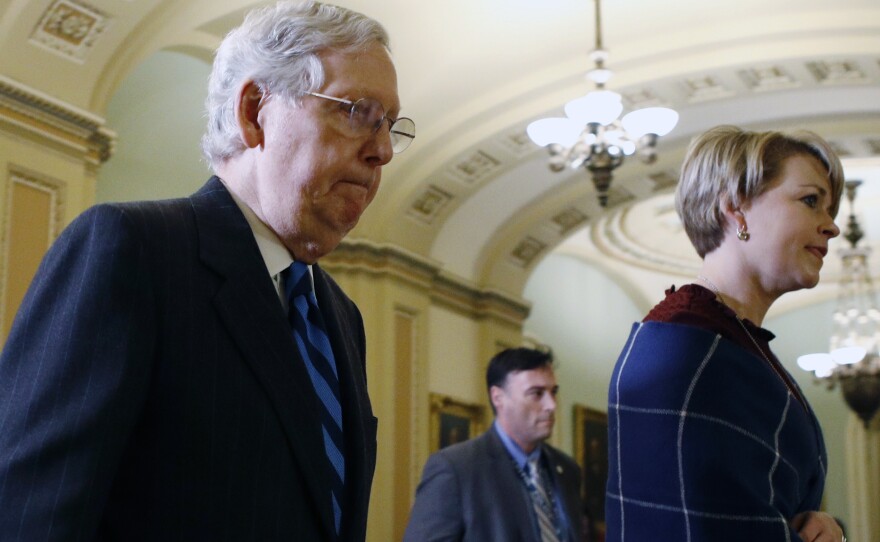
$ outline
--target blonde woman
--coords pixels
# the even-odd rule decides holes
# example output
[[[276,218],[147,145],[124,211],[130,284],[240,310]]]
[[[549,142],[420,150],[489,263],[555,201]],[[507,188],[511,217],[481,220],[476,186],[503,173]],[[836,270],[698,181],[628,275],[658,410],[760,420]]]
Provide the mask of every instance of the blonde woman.
[[[816,286],[830,240],[840,233],[834,222],[843,186],[842,166],[826,141],[811,133],[751,132],[723,125],[696,137],[687,152],[675,201],[686,232],[704,263],[691,284],[671,288],[640,324],[636,323],[615,367],[609,393],[609,473],[606,508],[608,542],[654,540],[719,542],[727,540],[841,542],[844,538],[840,527],[829,514],[818,512],[826,475],[827,457],[818,421],[798,386],[770,349],[771,332],[761,327],[768,309],[784,293]]]

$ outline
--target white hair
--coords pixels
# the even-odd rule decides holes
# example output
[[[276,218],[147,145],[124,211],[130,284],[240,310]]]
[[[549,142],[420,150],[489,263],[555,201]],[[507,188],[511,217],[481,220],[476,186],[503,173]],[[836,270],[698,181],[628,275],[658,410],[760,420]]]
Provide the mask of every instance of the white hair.
[[[215,166],[244,150],[234,112],[237,94],[243,81],[252,80],[261,90],[271,90],[273,94],[294,103],[302,94],[319,89],[324,84],[324,69],[318,54],[328,50],[351,52],[365,48],[374,43],[389,47],[388,34],[380,23],[366,16],[348,9],[312,1],[300,3],[281,1],[276,4],[250,12],[241,25],[230,32],[217,49],[208,85],[208,95],[206,99],[207,127],[202,140],[202,150],[209,164]]]

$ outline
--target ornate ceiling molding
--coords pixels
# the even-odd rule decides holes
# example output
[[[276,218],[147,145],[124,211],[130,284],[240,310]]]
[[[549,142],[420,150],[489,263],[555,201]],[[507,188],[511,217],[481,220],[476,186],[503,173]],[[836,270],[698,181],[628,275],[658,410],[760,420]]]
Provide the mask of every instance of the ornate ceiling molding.
[[[475,319],[492,318],[520,326],[529,314],[530,304],[521,299],[493,289],[479,288],[443,270],[441,264],[395,246],[378,244],[366,239],[345,239],[332,253],[322,258],[321,265],[330,271],[349,274],[366,273],[378,276],[392,276],[426,293],[432,301]]]
[[[69,60],[82,64],[99,36],[106,30],[110,23],[111,19],[107,14],[96,8],[77,0],[56,0],[46,10],[31,35],[29,41]]]
[[[763,65],[732,65],[710,72],[683,74],[647,84],[628,86],[616,89],[623,94],[626,105],[630,108],[661,104],[681,109],[683,116],[687,114],[687,106],[716,104],[720,107],[727,102],[737,99],[760,98],[779,92],[825,88],[847,88],[871,86],[880,83],[880,57],[854,54],[844,58],[793,58]],[[424,178],[431,179],[432,187],[414,190],[409,196],[411,208],[420,205],[428,195],[426,189],[456,195],[444,201],[443,215],[449,216],[472,195],[497,178],[531,160],[545,160],[545,153],[525,137],[526,122],[522,122],[491,134],[440,164],[438,168]],[[443,228],[443,220],[430,220],[431,226],[438,230]],[[630,198],[625,197],[618,200],[617,204],[628,202]],[[661,171],[652,171],[651,175],[659,175]],[[547,111],[544,116],[552,115],[554,111]]]
[[[7,123],[64,147],[82,157],[91,165],[96,166],[108,160],[112,154],[116,136],[114,132],[106,128],[104,119],[58,100],[21,84],[0,74],[0,122]]]

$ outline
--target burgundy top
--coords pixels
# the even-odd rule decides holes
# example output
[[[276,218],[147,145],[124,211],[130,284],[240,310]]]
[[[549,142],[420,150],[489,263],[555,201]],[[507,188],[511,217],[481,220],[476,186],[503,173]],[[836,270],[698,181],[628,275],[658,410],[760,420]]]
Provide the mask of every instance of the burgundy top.
[[[777,374],[796,398],[805,406],[805,401],[800,392],[771,350],[768,342],[776,337],[772,332],[757,326],[747,319],[739,320],[735,312],[719,300],[714,292],[698,284],[687,284],[676,290],[674,284],[666,293],[666,297],[645,316],[644,322],[650,321],[682,324],[705,329],[718,334],[752,353],[760,359],[769,361],[771,367]],[[741,321],[760,348],[759,350],[738,322]]]

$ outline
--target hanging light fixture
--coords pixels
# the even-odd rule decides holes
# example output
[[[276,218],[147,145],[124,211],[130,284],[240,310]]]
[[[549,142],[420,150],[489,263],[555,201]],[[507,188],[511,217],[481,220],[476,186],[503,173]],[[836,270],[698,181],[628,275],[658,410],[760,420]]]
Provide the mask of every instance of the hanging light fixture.
[[[808,354],[798,358],[798,364],[802,369],[813,372],[818,382],[826,382],[829,390],[840,384],[845,401],[862,420],[866,428],[880,406],[880,327],[880,309],[868,267],[869,248],[856,246],[864,234],[855,216],[854,201],[857,189],[862,181],[846,181],[846,192],[850,210],[845,237],[851,246],[841,249],[842,275],[837,307],[833,315],[833,330],[830,342],[830,353]]]
[[[584,96],[568,102],[564,109],[567,118],[548,118],[535,121],[528,126],[527,132],[532,141],[547,148],[550,154],[549,168],[556,173],[568,167],[575,169],[583,167],[589,171],[601,206],[606,206],[613,171],[623,163],[625,156],[637,153],[646,164],[656,160],[656,144],[658,137],[665,135],[674,128],[678,120],[678,113],[671,109],[663,107],[648,107],[632,111],[618,119],[623,110],[622,98],[619,93],[604,89],[613,74],[606,66],[608,52],[603,48],[601,24],[600,0],[595,0],[596,47],[589,56],[596,66],[586,74],[597,88]]]

